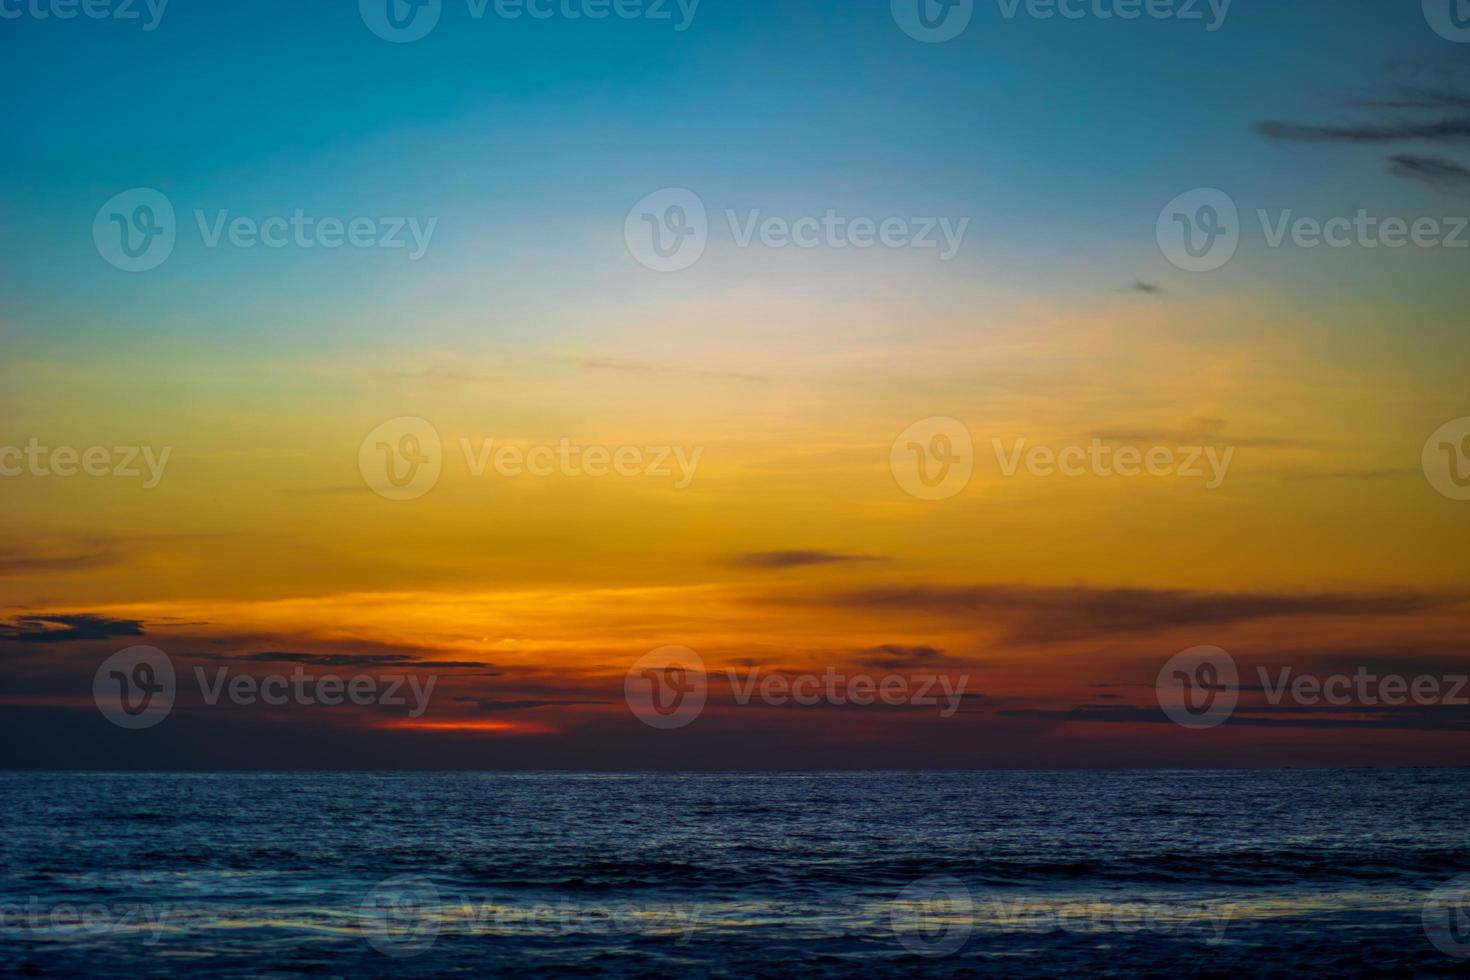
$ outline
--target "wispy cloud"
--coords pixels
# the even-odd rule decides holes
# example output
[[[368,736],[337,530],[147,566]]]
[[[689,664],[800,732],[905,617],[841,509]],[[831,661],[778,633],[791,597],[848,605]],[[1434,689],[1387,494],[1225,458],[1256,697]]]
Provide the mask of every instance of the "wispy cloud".
[[[739,372],[694,368],[687,368],[643,362],[591,357],[568,357],[558,358],[561,362],[587,370],[642,374],[677,374],[721,380],[766,383],[772,379],[759,375]]]
[[[1221,593],[1175,590],[1123,589],[997,585],[956,586],[913,584],[864,589],[804,597],[769,597],[766,602],[822,605],[857,610],[922,614],[964,622],[981,617],[1007,624],[1011,641],[1040,642],[1245,622],[1271,618],[1331,616],[1336,617],[1398,616],[1430,611],[1455,604],[1451,597],[1407,593],[1381,594],[1335,594]]]
[[[1422,122],[1405,122],[1386,124],[1367,124],[1332,126],[1311,125],[1286,122],[1263,122],[1257,125],[1258,132],[1270,139],[1288,141],[1365,143],[1379,143],[1413,141],[1446,142],[1470,141],[1470,117]]]
[[[1440,158],[1408,155],[1394,155],[1389,158],[1390,172],[1397,176],[1421,181],[1442,190],[1454,192],[1470,191],[1470,168]]]
[[[84,571],[116,565],[124,559],[121,548],[109,542],[97,541],[84,541],[72,543],[19,543],[11,541],[7,545],[7,554],[0,556],[0,576],[13,576],[49,573]]]
[[[1226,724],[1232,726],[1327,729],[1381,729],[1415,731],[1470,731],[1470,711],[1458,705],[1346,706],[1318,705],[1238,705]],[[1060,709],[1038,708],[997,709],[994,714],[1005,717],[1028,718],[1061,722],[1141,724],[1175,724],[1158,706],[1106,705],[1084,704]]]
[[[237,655],[200,654],[195,659],[237,662],[270,663],[290,663],[329,668],[356,668],[367,669],[401,667],[458,669],[485,669],[495,666],[486,662],[437,660],[406,654],[327,654],[267,651]]]
[[[1268,120],[1257,124],[1255,131],[1274,141],[1357,144],[1420,143],[1455,144],[1470,142],[1470,92],[1464,75],[1444,74],[1433,84],[1396,84],[1388,95],[1349,101],[1350,107],[1391,116],[1370,121],[1327,125]],[[1443,191],[1458,192],[1470,188],[1470,167],[1436,156],[1396,154],[1387,158],[1391,175],[1422,182]]]
[[[747,568],[763,570],[777,570],[803,567],[886,561],[884,556],[839,553],[819,550],[778,550],[774,551],[747,553],[735,556],[731,561],[736,565]]]
[[[1411,477],[1422,478],[1422,470],[1409,468],[1367,468],[1311,472],[1300,472],[1291,474],[1289,478],[1296,480],[1372,480]]]
[[[613,702],[602,700],[552,700],[532,699],[510,700],[483,699],[468,697],[457,697],[455,701],[473,704],[481,711],[494,713],[532,710],[548,707],[605,705]]]
[[[1222,431],[1226,425],[1225,420],[1212,418],[1197,418],[1173,428],[1142,425],[1119,425],[1095,431],[1090,436],[1104,441],[1134,444],[1148,442],[1179,444],[1227,444],[1239,447],[1288,448],[1298,445],[1295,439],[1270,436],[1227,436]]]
[[[858,651],[857,663],[869,667],[890,670],[898,670],[941,666],[950,661],[943,650],[927,645],[917,645],[911,646],[892,644],[886,644]]]

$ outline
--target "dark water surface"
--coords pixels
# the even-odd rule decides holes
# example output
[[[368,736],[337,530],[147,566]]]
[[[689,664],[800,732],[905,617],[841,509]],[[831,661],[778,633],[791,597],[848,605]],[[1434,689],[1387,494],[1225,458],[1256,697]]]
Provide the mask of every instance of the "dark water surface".
[[[575,975],[594,976],[780,975],[1098,976],[1470,975],[1470,837],[1470,771],[1404,771],[607,775],[547,774],[0,774],[0,974],[26,976],[385,976]]]

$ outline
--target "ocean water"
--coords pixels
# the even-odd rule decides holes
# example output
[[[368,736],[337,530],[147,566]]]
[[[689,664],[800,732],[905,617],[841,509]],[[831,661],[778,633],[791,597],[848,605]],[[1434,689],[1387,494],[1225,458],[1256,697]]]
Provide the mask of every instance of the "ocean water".
[[[0,974],[15,976],[201,977],[566,975],[627,977],[740,976],[1450,976],[1470,973],[1470,816],[1470,770],[1357,771],[758,774],[0,774]]]

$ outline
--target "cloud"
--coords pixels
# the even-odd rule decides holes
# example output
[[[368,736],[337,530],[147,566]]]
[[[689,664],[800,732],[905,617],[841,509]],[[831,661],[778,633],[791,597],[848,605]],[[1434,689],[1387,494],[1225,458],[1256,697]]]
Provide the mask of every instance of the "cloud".
[[[402,380],[420,381],[433,384],[454,383],[460,383],[472,380],[468,375],[456,372],[442,366],[432,366],[418,370],[410,371],[404,370],[392,372],[386,376]]]
[[[921,667],[937,667],[948,661],[944,651],[927,645],[908,646],[893,644],[885,644],[858,651],[859,656],[857,662],[862,665],[881,669],[898,670]]]
[[[315,488],[284,488],[279,492],[294,496],[312,496],[362,494],[365,485],[338,485]]]
[[[1176,590],[1126,589],[1000,585],[949,586],[914,584],[871,588],[806,597],[768,597],[765,602],[811,604],[877,612],[900,612],[962,620],[986,619],[1007,624],[1012,641],[1039,642],[1236,623],[1283,617],[1402,616],[1452,605],[1456,600],[1441,596],[1407,593],[1385,594],[1350,594],[1222,593]]]
[[[1422,470],[1409,468],[1373,468],[1369,469],[1344,470],[1317,472],[1307,472],[1295,474],[1290,478],[1298,480],[1367,480],[1409,477],[1422,477]]]
[[[1221,433],[1226,425],[1225,420],[1212,418],[1195,418],[1175,428],[1140,426],[1122,426],[1094,431],[1091,436],[1102,441],[1132,444],[1151,443],[1182,445],[1211,445],[1226,444],[1238,447],[1287,448],[1298,445],[1295,440],[1279,437],[1260,436],[1250,437],[1227,437]]]
[[[119,564],[122,560],[121,548],[98,541],[64,545],[19,545],[13,542],[8,543],[6,555],[0,556],[0,576],[12,576],[83,571]]]
[[[92,614],[31,614],[0,625],[0,639],[24,643],[62,643],[105,639],[113,637],[144,635],[143,622],[134,620],[118,619]]]
[[[1389,156],[1390,172],[1397,176],[1421,181],[1442,190],[1453,191],[1470,190],[1470,168],[1440,158],[1408,155]]]
[[[1135,280],[1132,286],[1124,290],[1126,292],[1132,292],[1141,293],[1149,295],[1160,295],[1166,292],[1162,287],[1140,280]]]
[[[687,369],[644,362],[588,357],[562,357],[560,361],[584,369],[639,374],[681,374],[712,379],[760,383],[768,383],[771,379],[764,376],[746,373],[701,369]]]
[[[1339,125],[1317,125],[1278,121],[1260,122],[1254,129],[1264,137],[1277,141],[1359,144],[1418,143],[1456,144],[1470,142],[1470,117],[1464,114],[1470,107],[1470,79],[1455,65],[1456,72],[1440,72],[1431,86],[1418,83],[1395,85],[1389,95],[1351,101],[1353,107],[1388,115],[1386,119]],[[1398,154],[1388,157],[1389,171],[1394,176],[1422,182],[1443,191],[1457,192],[1470,188],[1470,168],[1453,161],[1431,156]],[[1418,67],[1410,74],[1424,76],[1428,74]],[[1437,113],[1439,118],[1425,118],[1426,113]]]
[[[458,669],[463,668],[484,669],[494,665],[475,661],[448,661],[428,659],[419,656],[400,654],[324,654],[269,651],[234,656],[205,654],[196,655],[196,659],[236,662],[277,663],[290,663],[329,668],[362,668],[366,669],[398,667]]]
[[[736,556],[731,560],[734,564],[748,568],[764,570],[774,570],[825,565],[885,561],[883,556],[845,554],[818,550],[779,550],[775,551],[748,553]]]
[[[453,700],[474,704],[483,712],[506,712],[537,709],[546,707],[567,706],[606,705],[614,702],[603,700],[507,700],[481,699],[469,697],[458,697]]]
[[[1360,706],[1238,705],[1225,725],[1230,726],[1300,728],[1348,730],[1470,731],[1470,711],[1459,705]],[[1077,705],[1060,709],[1026,708],[995,710],[997,716],[1046,720],[1060,722],[1146,724],[1175,724],[1158,706],[1106,705]]]
[[[1336,126],[1321,126],[1282,122],[1262,122],[1255,127],[1259,133],[1270,139],[1283,141],[1369,143],[1403,142],[1410,141],[1446,142],[1470,141],[1470,118],[1455,118],[1424,122],[1404,122],[1385,124],[1367,124]]]

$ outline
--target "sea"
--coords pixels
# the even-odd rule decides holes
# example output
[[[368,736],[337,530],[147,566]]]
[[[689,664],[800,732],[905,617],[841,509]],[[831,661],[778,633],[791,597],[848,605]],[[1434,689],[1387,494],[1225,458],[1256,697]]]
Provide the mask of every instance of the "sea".
[[[733,773],[0,773],[0,975],[27,977],[590,977],[785,976],[1085,977],[1470,976],[1470,770],[1424,770]]]

